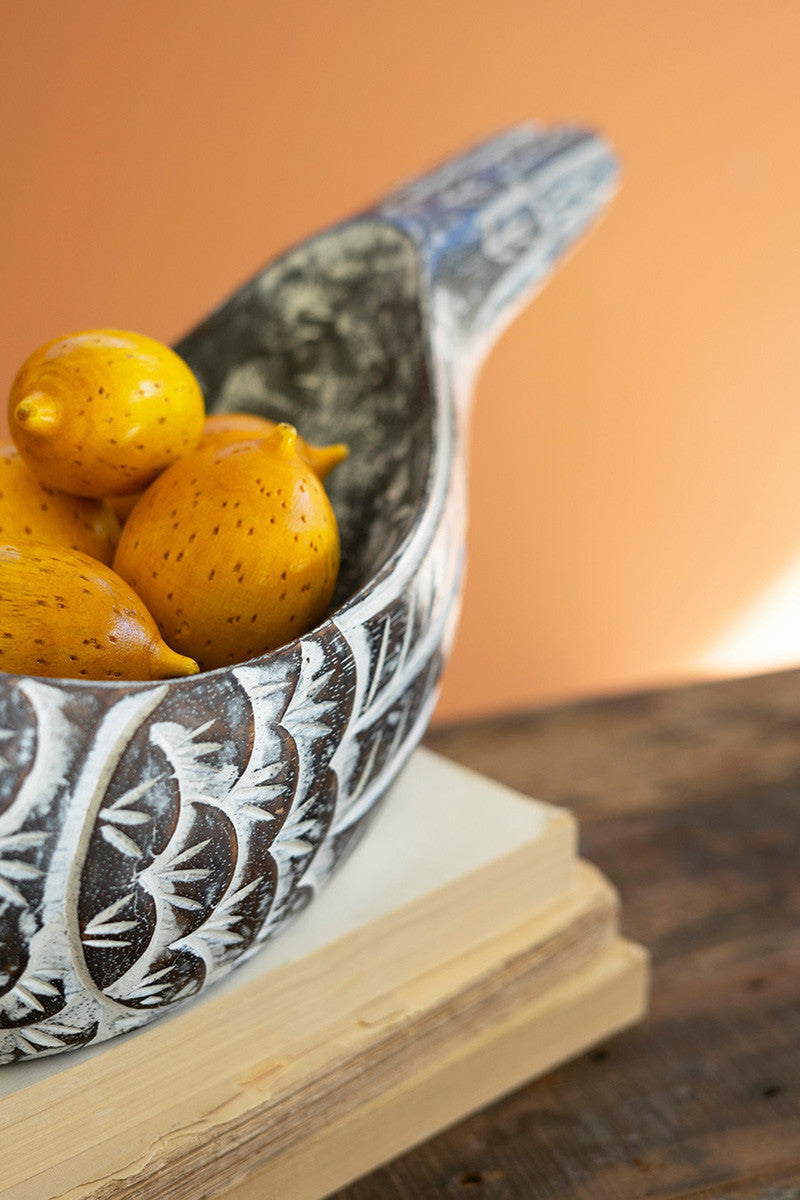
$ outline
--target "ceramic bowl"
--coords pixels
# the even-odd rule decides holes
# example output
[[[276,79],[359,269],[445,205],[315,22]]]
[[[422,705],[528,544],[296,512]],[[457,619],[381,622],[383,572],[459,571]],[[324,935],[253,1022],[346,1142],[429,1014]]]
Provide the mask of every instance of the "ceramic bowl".
[[[0,1062],[62,1051],[132,1030],[188,998],[241,962],[306,906],[361,835],[371,814],[426,729],[456,624],[465,559],[465,428],[474,370],[500,327],[540,284],[556,260],[607,203],[615,184],[614,157],[598,136],[572,127],[545,131],[526,126],[503,134],[402,188],[369,211],[292,249],[258,274],[176,346],[200,379],[210,411],[248,410],[293,422],[312,442],[348,441],[352,455],[329,479],[344,551],[333,616],[284,648],[243,664],[169,682],[124,684],[0,675]]]

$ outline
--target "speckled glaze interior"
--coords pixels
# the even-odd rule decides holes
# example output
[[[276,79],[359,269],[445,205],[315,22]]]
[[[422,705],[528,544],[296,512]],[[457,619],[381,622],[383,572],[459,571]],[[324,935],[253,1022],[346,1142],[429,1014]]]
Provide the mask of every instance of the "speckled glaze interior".
[[[132,1030],[192,996],[246,958],[305,907],[348,853],[427,726],[457,622],[465,553],[465,435],[473,372],[496,334],[610,199],[616,174],[614,160],[603,140],[585,130],[522,127],[499,136],[401,189],[365,214],[307,241],[267,266],[176,346],[199,377],[210,411],[247,410],[290,421],[312,442],[348,441],[352,453],[330,478],[330,493],[342,531],[342,567],[333,613],[322,625],[278,651],[236,666],[168,682],[121,685],[0,675],[0,1062],[59,1052]]]

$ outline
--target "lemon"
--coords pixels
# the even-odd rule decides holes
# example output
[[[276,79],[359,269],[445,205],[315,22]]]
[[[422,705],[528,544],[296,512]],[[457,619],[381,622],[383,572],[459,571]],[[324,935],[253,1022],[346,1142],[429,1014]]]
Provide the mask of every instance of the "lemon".
[[[109,568],[89,556],[67,548],[29,541],[0,544],[0,670],[37,676],[99,680],[152,680],[196,674],[199,667],[188,657],[175,653],[163,640],[151,615],[129,586]]]
[[[13,444],[0,445],[0,541],[30,540],[63,546],[84,552],[108,565],[112,560],[120,528],[119,521],[109,505],[100,499],[76,497],[56,490],[41,482],[22,459]]]
[[[192,371],[174,351],[154,339],[136,333],[103,329],[80,332],[50,341],[34,352],[20,369],[12,385],[9,403],[9,425],[14,443],[37,477],[47,485],[78,496],[101,498],[131,494],[142,490],[164,469],[195,448],[199,442],[205,417],[202,394]]]
[[[340,552],[337,522],[323,485],[311,467],[296,451],[297,435],[292,426],[280,424],[263,440],[204,446],[166,470],[146,491],[125,523],[114,559],[114,569],[139,593],[168,642],[207,669],[243,661],[278,647],[306,632],[324,618],[335,588]]]

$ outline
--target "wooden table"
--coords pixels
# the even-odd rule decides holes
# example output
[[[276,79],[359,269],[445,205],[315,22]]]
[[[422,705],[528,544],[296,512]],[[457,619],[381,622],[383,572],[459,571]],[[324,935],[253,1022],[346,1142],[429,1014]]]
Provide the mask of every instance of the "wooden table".
[[[429,1197],[498,1200],[631,1200],[642,1197],[723,1200],[800,1200],[800,670],[747,679],[614,698],[433,731],[426,739],[427,746],[521,791],[571,808],[580,820],[582,852],[614,880],[623,898],[623,932],[651,949],[654,969],[651,1015],[642,1025],[519,1091],[336,1194],[336,1200],[422,1200]]]

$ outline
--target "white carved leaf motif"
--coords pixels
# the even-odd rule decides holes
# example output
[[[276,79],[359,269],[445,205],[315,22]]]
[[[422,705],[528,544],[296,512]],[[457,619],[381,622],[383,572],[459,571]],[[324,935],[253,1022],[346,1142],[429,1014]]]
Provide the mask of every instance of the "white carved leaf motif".
[[[12,1039],[23,1056],[31,1056],[63,1049],[69,1044],[67,1039],[79,1036],[83,1031],[81,1027],[61,1021],[51,1020],[26,1025],[22,1028],[11,1030]]]
[[[305,690],[299,688],[289,707],[284,721],[296,741],[330,735],[332,722],[336,709],[336,703],[332,700],[321,699],[320,694],[333,678],[333,670],[331,669],[314,676]]]
[[[236,905],[263,883],[262,879],[242,886],[239,876],[247,861],[248,829],[256,825],[268,828],[277,817],[268,808],[287,788],[277,776],[282,764],[262,753],[266,732],[255,723],[250,756],[243,770],[231,760],[230,748],[214,736],[226,714],[187,728],[178,721],[155,722],[150,731],[150,741],[165,756],[173,773],[168,777],[177,791],[177,820],[165,847],[135,874],[135,883],[143,888],[155,903],[151,937],[141,957],[105,989],[110,997],[142,1007],[154,1007],[180,999],[187,978],[203,978],[185,964],[179,967],[177,955],[186,950],[205,964],[206,976],[217,966],[208,946],[231,946],[245,938],[233,928],[242,917]],[[105,812],[123,836],[135,836],[140,821],[135,790],[130,790]],[[249,696],[251,710],[259,705],[266,710],[279,704],[283,678],[276,687],[263,683],[255,700]],[[223,844],[233,848],[233,858],[218,859],[214,850],[217,828],[221,829]],[[231,874],[220,897],[221,874]]]
[[[251,708],[253,727],[253,742],[246,767],[222,802],[222,806],[232,819],[240,835],[246,835],[246,823],[271,824],[281,818],[291,800],[294,783],[285,761],[284,747],[278,732],[280,717],[284,705],[287,684],[284,677],[273,678],[254,667],[241,667],[235,673],[248,697]]]
[[[204,758],[220,749],[221,743],[215,740],[203,741],[197,740],[217,723],[212,718],[189,731],[177,722],[162,722],[152,725],[151,734],[152,743],[163,750],[171,764],[180,786],[182,803],[192,803],[202,801],[217,804],[221,793],[225,792],[232,779],[233,768],[223,768],[218,764],[211,765],[203,762]]]
[[[132,920],[118,919],[118,914],[133,900],[133,893],[131,892],[96,914],[85,924],[82,934],[82,945],[103,948],[128,946],[130,941],[120,936],[136,928],[138,921]]]
[[[204,906],[201,902],[183,894],[178,890],[182,884],[189,882],[198,882],[208,879],[212,872],[210,867],[187,866],[209,845],[210,839],[204,839],[181,849],[170,843],[163,853],[155,858],[153,862],[139,874],[138,879],[153,896],[178,908],[193,911],[201,911]]]
[[[102,837],[125,856],[137,859],[142,858],[142,849],[134,839],[132,834],[136,827],[147,825],[153,821],[151,815],[131,806],[138,800],[147,794],[167,773],[163,772],[127,791],[110,805],[100,810],[98,821]]]
[[[50,998],[56,998],[60,996],[59,990],[53,983],[30,974],[25,979],[25,983],[17,983],[11,991],[24,1005],[33,1010],[44,1013],[45,1009],[39,997]]]
[[[215,952],[224,952],[231,947],[243,944],[244,938],[234,927],[243,919],[239,906],[258,886],[259,880],[253,880],[223,898],[208,918],[193,932],[172,944],[171,949],[189,949],[205,962],[209,973],[215,968]]]
[[[139,983],[127,989],[125,999],[137,1001],[142,1005],[147,1007],[158,1004],[163,1003],[165,988],[169,985],[174,969],[174,963],[163,968],[143,974]],[[108,990],[113,996],[113,988]]]
[[[153,779],[153,785],[166,777],[171,786],[177,819],[164,846],[130,878],[154,903],[146,909],[149,935],[140,955],[103,989],[110,998],[142,1008],[174,1003],[184,995],[193,994],[202,979],[219,972],[252,941],[272,896],[273,861],[264,855],[291,798],[292,778],[276,723],[287,703],[296,669],[288,657],[265,671],[244,666],[234,673],[236,692],[227,692],[219,716],[187,728],[180,720],[161,720],[151,725],[149,741],[167,760],[168,770]],[[140,799],[145,790],[142,784],[105,807],[103,834],[121,846],[118,835],[137,839],[139,830],[148,828]],[[230,728],[224,721],[232,703],[241,723],[248,710],[250,753],[243,765],[233,743],[216,736],[219,729],[230,740]],[[204,964],[205,971],[190,966],[186,952]],[[219,835],[227,853],[220,859],[215,849]],[[110,915],[119,921],[131,915],[118,910]]]
[[[259,940],[265,940],[280,923],[291,900],[292,894],[303,874],[311,855],[322,843],[325,828],[316,812],[317,795],[311,790],[302,803],[295,806],[271,846],[271,852],[278,868],[278,881],[273,904],[266,922],[259,934]]]
[[[39,846],[48,838],[47,831],[26,831],[0,837],[0,903],[4,902],[21,907],[26,907],[28,902],[21,888],[26,881],[38,879],[44,874],[40,868],[14,855]]]
[[[328,646],[313,638],[303,642],[303,655],[298,683],[282,720],[282,726],[292,739],[298,753],[298,775],[292,807],[271,843],[270,852],[278,871],[276,891],[270,911],[257,939],[264,940],[277,928],[294,902],[294,897],[308,867],[324,840],[331,816],[335,793],[332,789],[332,776],[329,768],[340,734],[337,729],[343,718],[341,695],[343,689],[353,689],[352,658],[349,646],[338,638]]]
[[[354,825],[368,812],[419,739],[429,719],[435,698],[433,694],[441,662],[440,650],[458,602],[463,564],[463,545],[461,535],[462,510],[457,493],[453,490],[433,541],[407,589],[391,606],[347,632],[360,662],[369,665],[368,682],[362,689],[357,714],[348,733],[348,743],[337,755],[336,765],[343,783],[331,834],[335,837]]]
[[[185,895],[181,889],[183,884],[203,882],[213,874],[211,868],[193,861],[209,846],[210,838],[191,841],[192,811],[197,804],[220,808],[220,789],[225,795],[234,769],[202,761],[221,747],[217,740],[200,740],[216,722],[212,718],[189,731],[177,722],[158,722],[151,728],[151,741],[164,752],[173,769],[179,792],[180,816],[167,846],[137,875],[137,880],[157,902],[157,935],[154,939],[155,944],[172,937],[170,922],[166,920],[162,936],[159,929],[165,918],[165,905],[191,912],[201,911],[204,906],[201,900]]]
[[[28,970],[0,999],[0,1021],[2,1028],[0,1035],[0,1062],[8,1061],[9,1052],[19,1051],[19,1047],[13,1038],[13,1030],[24,1031],[27,1024],[39,1024],[62,1019],[63,997],[59,979],[55,975],[46,978],[40,973]]]

